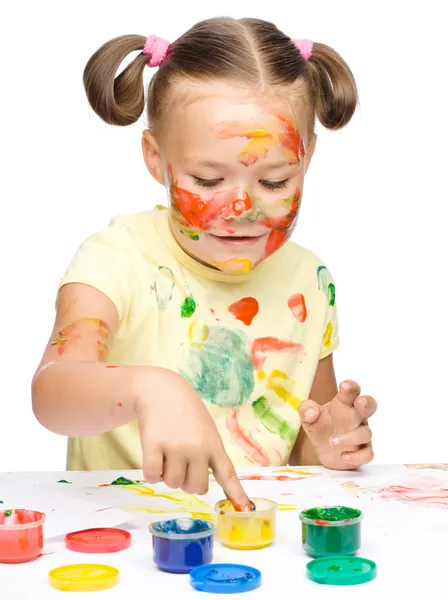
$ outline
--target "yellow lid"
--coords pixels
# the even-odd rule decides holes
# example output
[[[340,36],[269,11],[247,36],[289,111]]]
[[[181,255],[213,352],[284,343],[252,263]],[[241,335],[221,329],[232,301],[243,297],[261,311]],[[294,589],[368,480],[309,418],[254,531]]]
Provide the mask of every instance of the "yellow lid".
[[[49,583],[51,587],[64,591],[95,591],[108,589],[116,586],[119,582],[119,570],[110,566],[98,564],[73,564],[55,568],[49,572]]]

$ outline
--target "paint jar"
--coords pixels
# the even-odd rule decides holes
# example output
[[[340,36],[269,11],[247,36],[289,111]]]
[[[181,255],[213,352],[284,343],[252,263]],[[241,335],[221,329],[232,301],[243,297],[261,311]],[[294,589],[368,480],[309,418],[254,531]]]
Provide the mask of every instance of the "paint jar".
[[[300,513],[300,519],[302,523],[302,546],[306,553],[314,558],[343,555],[354,555],[359,549],[361,545],[361,522],[364,514],[359,510],[342,506],[321,507],[305,510]]]
[[[37,511],[21,509],[0,511],[0,563],[23,563],[36,559],[41,553],[43,549],[43,524],[45,520],[45,514]]]
[[[217,529],[218,537],[222,544],[232,549],[245,550],[249,550],[260,549],[271,545],[275,538],[276,524],[276,515],[278,507],[277,503],[267,499],[261,498],[251,498],[256,507],[256,511],[246,512],[240,512],[236,511],[229,500],[222,500],[216,504],[217,518]]]
[[[213,558],[213,539],[216,529],[215,524],[207,521],[189,518],[177,518],[179,519],[168,520],[152,523],[149,528],[153,541],[153,556],[155,564],[162,570],[172,573],[188,573],[195,567],[210,563]]]

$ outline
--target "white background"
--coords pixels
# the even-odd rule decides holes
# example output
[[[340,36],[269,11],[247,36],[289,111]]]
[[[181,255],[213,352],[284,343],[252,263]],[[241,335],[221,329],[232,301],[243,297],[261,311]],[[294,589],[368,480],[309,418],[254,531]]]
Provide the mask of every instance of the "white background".
[[[165,200],[164,190],[148,174],[141,155],[141,131],[147,126],[143,120],[128,128],[115,128],[102,122],[88,106],[82,83],[83,68],[93,52],[106,41],[122,34],[159,35],[172,41],[198,20],[216,15],[253,16],[272,20],[292,38],[308,38],[333,46],[351,66],[359,88],[361,107],[350,124],[340,132],[328,132],[318,125],[319,143],[306,179],[302,209],[294,240],[316,252],[328,265],[336,281],[340,323],[341,346],[335,356],[338,379],[351,378],[360,381],[363,391],[376,396],[380,410],[371,422],[375,437],[376,463],[447,461],[446,422],[447,415],[446,357],[448,341],[446,263],[447,148],[446,79],[447,50],[443,3],[315,1],[277,2],[265,7],[262,1],[167,2],[94,0],[72,3],[43,1],[8,3],[2,10],[1,61],[1,262],[0,471],[64,469],[66,440],[48,432],[35,421],[31,408],[30,382],[52,328],[56,287],[76,249],[85,237],[106,226],[114,214],[143,210]]]

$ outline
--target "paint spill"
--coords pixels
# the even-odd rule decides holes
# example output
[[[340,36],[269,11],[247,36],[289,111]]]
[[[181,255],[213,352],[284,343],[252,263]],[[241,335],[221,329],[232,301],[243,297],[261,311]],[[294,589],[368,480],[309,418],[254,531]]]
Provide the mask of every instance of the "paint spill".
[[[67,348],[73,344],[78,339],[96,336],[96,345],[99,360],[103,361],[107,360],[108,354],[108,348],[105,340],[109,338],[111,333],[110,329],[106,322],[99,319],[89,318],[82,318],[68,325],[59,331],[57,336],[51,343],[52,346],[57,346],[58,355],[61,356],[66,352]]]
[[[237,412],[233,410],[229,410],[226,420],[227,428],[233,437],[234,442],[240,446],[247,454],[248,458],[254,462],[264,466],[270,466],[271,462],[268,455],[264,451],[261,446],[254,441],[249,433],[244,433],[239,424]]]
[[[285,402],[289,403],[292,408],[297,411],[301,401],[298,397],[294,395],[292,391],[296,383],[284,372],[275,369],[270,374],[266,382],[266,389],[273,392]]]
[[[62,479],[58,481],[58,483],[71,484],[73,483],[66,480]]]
[[[228,308],[229,312],[235,316],[235,318],[243,322],[246,326],[250,326],[253,320],[258,313],[259,309],[259,305],[257,300],[252,297],[246,297],[232,304]]]
[[[307,312],[304,295],[302,294],[298,294],[291,296],[288,300],[288,306],[295,318],[301,323],[305,322],[307,316]]]
[[[323,338],[323,343],[326,348],[330,348],[332,344],[331,339],[333,328],[332,324],[330,321],[327,325]]]
[[[407,468],[413,470],[437,470],[444,471],[448,472],[448,464],[442,463],[432,463],[428,464],[409,464],[403,465]]]
[[[158,270],[154,283],[154,287],[156,295],[156,299],[159,310],[164,311],[167,307],[172,297],[174,286],[174,275],[172,271],[169,267],[161,266]]]
[[[191,324],[188,330],[188,336],[189,342],[191,346],[197,349],[202,349],[203,343],[207,340],[209,332],[208,326],[206,324],[202,324],[199,319],[195,319]]]
[[[186,296],[183,303],[181,307],[181,317],[184,318],[191,318],[195,312],[196,308],[196,304],[194,299],[192,295],[187,295],[189,296]]]
[[[188,380],[203,400],[222,407],[229,407],[240,406],[249,400],[255,384],[254,377],[254,366],[248,351],[249,341],[244,332],[225,328],[218,326],[209,326],[208,331],[208,337],[198,346],[192,345],[189,352],[188,371],[180,371],[180,374]]]
[[[448,482],[439,480],[432,477],[421,477],[417,476],[402,484],[385,487],[379,489],[378,494],[380,498],[385,500],[400,501],[412,504],[421,504],[434,507],[443,508],[448,508]]]
[[[126,478],[122,476],[120,476],[109,484],[105,484],[108,485],[118,485],[123,486],[134,485],[144,483],[144,482],[138,480],[134,481]]]
[[[262,368],[268,355],[275,353],[299,353],[304,349],[302,344],[289,341],[285,341],[272,337],[266,337],[264,338],[258,338],[253,341],[251,353],[253,364],[257,370]]]
[[[318,284],[319,290],[320,290],[327,294],[328,292],[327,272],[327,268],[325,266],[321,265],[317,268],[317,274]]]
[[[332,283],[331,282],[328,286],[328,292],[329,304],[330,306],[334,306],[335,304],[335,285]]]
[[[279,436],[291,446],[294,444],[297,436],[297,431],[292,428],[286,420],[282,418],[279,414],[270,407],[267,399],[263,395],[252,403],[252,408],[255,415],[266,429],[271,433]]]

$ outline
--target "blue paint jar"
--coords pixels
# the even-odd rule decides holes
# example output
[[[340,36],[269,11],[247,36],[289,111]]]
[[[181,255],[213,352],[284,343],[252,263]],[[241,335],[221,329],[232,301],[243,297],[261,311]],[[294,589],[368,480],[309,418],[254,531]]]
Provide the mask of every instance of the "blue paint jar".
[[[195,567],[210,563],[213,558],[213,539],[216,529],[216,524],[202,520],[189,518],[177,518],[179,519],[168,520],[152,523],[149,528],[153,541],[153,558],[155,563],[161,570],[173,573],[188,573]]]

